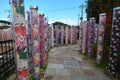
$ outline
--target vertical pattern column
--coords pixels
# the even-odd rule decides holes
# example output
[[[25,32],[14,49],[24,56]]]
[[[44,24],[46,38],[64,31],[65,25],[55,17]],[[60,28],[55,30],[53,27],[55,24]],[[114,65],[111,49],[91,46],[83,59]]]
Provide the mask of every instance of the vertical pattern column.
[[[46,37],[47,45],[47,49],[51,48],[50,47],[51,42],[50,37],[51,39],[50,30],[51,30],[49,25],[47,25],[46,28]]]
[[[16,66],[17,68],[17,80],[28,80],[29,76],[28,78],[28,63],[27,63],[28,61],[28,57],[27,44],[26,28],[25,18],[24,7],[24,0],[12,0],[13,18],[14,16],[14,29],[15,43],[15,56],[17,64]]]
[[[55,35],[56,41],[55,39],[56,43],[56,46],[58,46],[58,26],[55,26]]]
[[[2,30],[0,30],[0,40],[2,40]]]
[[[94,29],[94,42],[95,44],[98,43],[98,35],[99,25],[97,24],[95,24]]]
[[[83,23],[81,21],[79,28],[79,42],[80,50],[82,50],[82,41],[83,33],[82,35],[83,31],[82,29],[83,27]]]
[[[83,27],[83,31],[82,44],[82,53],[85,53],[86,52],[87,44],[87,39],[88,33],[87,35],[88,31],[88,22],[84,22]]]
[[[40,57],[39,43],[39,39],[38,35],[39,37],[38,30],[38,12],[37,14],[38,7],[36,6],[32,6],[30,7],[31,13],[31,22],[32,32],[33,46],[33,50],[32,54],[33,56],[34,70],[34,78],[37,79],[39,78],[40,72],[39,65],[40,67],[40,59],[39,55]]]
[[[97,46],[98,44],[97,51],[97,63],[100,64],[102,60],[102,58],[103,52],[102,54],[103,48],[104,37],[105,31],[106,19],[106,15],[107,14],[103,13],[99,15],[99,25],[98,38],[98,42]]]
[[[77,39],[76,38],[77,35],[76,32],[77,34],[76,29],[75,25],[72,29],[72,34],[73,32],[72,37],[72,43],[75,44]]]
[[[46,17],[44,19],[44,26],[45,24],[44,29],[44,33],[45,43],[44,41],[45,45],[45,53],[46,53],[48,49],[47,42],[47,26],[48,24],[47,23],[48,21]],[[46,57],[46,56],[45,55],[45,57]]]
[[[93,53],[94,40],[94,26],[96,21],[95,18],[90,18],[90,24],[89,29],[88,33],[89,31],[88,36],[88,53],[89,57],[92,57]]]
[[[118,53],[120,50],[119,51],[120,47],[120,7],[117,7],[113,9],[113,16],[112,29],[111,39],[110,48],[110,52],[109,57],[110,55],[109,60],[109,72],[113,75],[115,75],[117,71],[118,59]]]
[[[61,26],[61,45],[63,45],[64,33],[64,26]]]
[[[60,46],[61,42],[61,28],[60,30],[61,26],[59,26],[58,31],[58,43]]]
[[[28,32],[27,30],[28,33],[27,34],[28,48],[28,63],[29,73],[30,77],[33,77],[34,68],[33,61],[33,54],[32,53],[33,49],[34,45],[33,47],[32,33],[31,20],[30,13],[31,12],[27,11],[27,26]]]
[[[68,26],[64,27],[66,28],[66,45],[68,45]]]
[[[51,37],[52,43],[52,47],[54,47],[54,32],[53,25],[51,25]]]
[[[44,30],[45,32],[44,28],[45,24],[44,26],[44,14],[40,14],[39,17],[39,25],[40,39],[40,62],[41,66],[44,66],[45,64],[45,34]]]
[[[71,25],[70,27],[70,44],[72,44],[73,40],[72,42],[73,36],[73,30]]]
[[[51,48],[52,44],[52,37],[51,33],[52,29],[50,25],[49,25],[48,29],[49,37],[49,50]]]

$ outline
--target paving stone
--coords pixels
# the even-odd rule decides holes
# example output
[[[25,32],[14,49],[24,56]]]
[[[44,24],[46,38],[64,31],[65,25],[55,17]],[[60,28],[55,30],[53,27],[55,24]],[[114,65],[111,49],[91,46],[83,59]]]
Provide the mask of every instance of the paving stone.
[[[53,76],[47,76],[46,75],[45,80],[52,80],[53,78]]]
[[[78,69],[73,69],[72,71],[71,69],[71,74],[74,75],[79,76],[83,76],[83,71]]]
[[[72,77],[72,80],[89,80],[89,78],[84,76],[76,76]]]
[[[60,64],[48,63],[48,68],[52,68],[59,69],[64,69],[64,65],[62,64]]]
[[[83,62],[82,61],[84,60],[81,58],[73,58],[77,61]]]
[[[56,69],[50,68],[48,68],[45,73],[45,75],[56,75]]]
[[[80,68],[79,63],[77,61],[71,60],[65,60],[64,62],[64,66],[70,68]]]
[[[56,69],[56,75],[65,76],[70,76],[71,74],[69,70],[67,69]]]
[[[83,70],[83,73],[87,76],[95,76],[94,72],[91,70]]]
[[[62,77],[60,76],[55,76],[51,79],[54,80],[62,80]]]
[[[73,79],[69,76],[62,76],[61,80],[71,80]]]
[[[96,68],[86,59],[84,59],[84,57],[78,53],[77,49],[79,49],[79,47],[75,45],[71,46],[61,47],[54,48],[52,52],[50,54],[52,55],[49,55],[50,60],[47,68],[45,76],[49,76],[47,78],[47,80],[111,80],[106,76],[104,76],[106,75],[99,70],[101,69]]]
[[[93,69],[89,66],[85,65],[81,65],[81,69],[86,70],[90,70]]]
[[[60,58],[55,58],[54,63],[59,64],[64,64],[64,59]]]

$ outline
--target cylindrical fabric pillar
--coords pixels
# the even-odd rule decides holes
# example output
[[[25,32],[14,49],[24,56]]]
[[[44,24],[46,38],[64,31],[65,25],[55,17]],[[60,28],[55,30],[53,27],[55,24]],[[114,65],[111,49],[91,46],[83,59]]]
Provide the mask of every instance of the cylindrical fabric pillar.
[[[51,37],[52,39],[51,32],[51,28],[49,24],[48,29],[48,38],[49,50],[50,48],[52,44],[50,43],[52,43],[51,39],[52,41]]]
[[[44,22],[45,20],[44,24],[45,26],[44,27],[44,31],[45,43],[45,51],[46,53],[48,49],[47,40],[47,26],[48,26],[47,22],[48,22],[47,18],[44,18]],[[46,56],[45,55],[45,57],[46,57]]]
[[[0,40],[2,40],[2,30],[0,30]]]
[[[70,26],[70,44],[72,44],[73,40],[72,41],[73,37],[73,28],[74,27]]]
[[[120,7],[117,7],[113,9],[113,15],[112,28],[111,40],[110,47],[109,61],[109,70],[110,74],[115,75],[116,75],[118,62],[118,54],[120,50],[119,51],[120,47]]]
[[[88,36],[87,32],[88,34],[88,22],[87,21],[83,23],[83,31],[82,44],[82,53],[86,53],[87,43],[87,37],[88,39],[87,35]]]
[[[63,28],[63,45],[65,45],[65,39],[66,35],[65,30],[65,25]]]
[[[17,80],[28,80],[29,76],[28,78],[28,58],[27,43],[26,28],[25,18],[24,7],[24,0],[12,0],[13,17],[14,19],[14,31],[15,45],[15,57],[16,61],[15,59],[17,66],[16,64],[17,70]]]
[[[30,7],[31,13],[31,21],[32,33],[33,47],[33,51],[32,49],[33,53],[32,51],[33,58],[34,70],[33,74],[34,72],[34,77],[35,79],[39,79],[40,71],[40,56],[39,58],[40,54],[39,43],[39,37],[38,28],[39,30],[38,21],[38,15],[37,10],[38,12],[38,7],[36,6],[32,6]]]
[[[61,26],[61,45],[63,45],[64,33],[64,26]]]
[[[79,28],[79,42],[80,50],[82,50],[82,42],[83,32],[82,27],[83,29],[83,22],[81,22]]]
[[[50,48],[50,42],[51,44],[50,39],[51,38],[50,31],[50,27],[46,22],[46,28],[45,32],[46,34],[46,38],[47,50]]]
[[[40,66],[44,66],[45,64],[45,33],[44,30],[45,32],[44,28],[45,24],[44,26],[44,14],[40,14],[39,17],[39,26],[40,40]]]
[[[60,28],[62,27],[60,26],[59,25],[58,34],[58,44],[61,45],[61,33],[62,33]]]
[[[102,54],[103,48],[104,37],[105,31],[106,19],[106,15],[107,14],[103,13],[99,15],[99,25],[98,38],[97,51],[97,64],[100,64],[102,60],[102,58],[103,52]]]
[[[27,34],[28,48],[28,61],[29,73],[30,77],[33,77],[34,68],[33,61],[33,55],[32,54],[33,46],[32,33],[31,20],[30,22],[31,18],[30,15],[30,11],[27,11]]]
[[[66,28],[66,45],[68,45],[68,26],[64,27]]]
[[[59,29],[58,31],[58,26],[55,26],[55,37],[56,41],[55,39],[56,43],[56,46],[58,46],[58,37],[59,31],[58,33]]]
[[[76,42],[76,38],[77,34],[76,36],[77,31],[76,33],[76,27],[74,27],[76,26],[72,27],[72,34],[73,32],[72,37],[72,43],[75,44]]]
[[[94,29],[94,44],[97,44],[98,40],[98,33],[99,25],[97,24],[95,24]]]
[[[70,44],[71,40],[71,28],[72,27],[68,26],[68,44]]]
[[[92,18],[90,18],[90,24],[88,34],[88,53],[89,57],[92,57],[93,53],[94,40],[94,26],[96,21],[94,17]]]
[[[52,23],[51,26],[51,35],[52,43],[52,47],[54,47],[54,31]]]

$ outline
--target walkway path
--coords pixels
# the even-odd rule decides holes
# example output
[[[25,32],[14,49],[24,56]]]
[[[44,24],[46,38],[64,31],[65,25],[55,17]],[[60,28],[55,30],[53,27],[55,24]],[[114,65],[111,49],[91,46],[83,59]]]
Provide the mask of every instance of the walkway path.
[[[74,46],[59,47],[53,49],[53,51],[52,49],[50,53],[48,66],[45,74],[45,80],[110,80],[107,76],[103,75],[105,74],[101,72],[100,69],[99,69],[94,66],[89,62],[86,60],[85,59],[83,56],[78,53],[79,47],[77,45],[72,45]]]

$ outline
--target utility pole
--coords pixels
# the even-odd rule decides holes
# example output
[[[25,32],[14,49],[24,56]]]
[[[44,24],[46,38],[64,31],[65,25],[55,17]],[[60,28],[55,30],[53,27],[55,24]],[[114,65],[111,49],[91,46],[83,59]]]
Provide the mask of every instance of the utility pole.
[[[8,16],[7,17],[9,21],[11,17],[10,14],[11,11],[9,10],[5,10],[5,12],[8,12]]]
[[[78,8],[81,8],[81,14],[80,19],[82,23],[83,17],[83,8],[87,6],[84,5],[82,5]]]
[[[79,27],[79,22],[80,14],[78,14],[78,25]]]
[[[8,12],[8,16],[7,17],[8,21],[12,22],[11,21],[12,17],[11,14],[12,16],[11,12],[10,8],[11,10],[11,0],[9,0],[10,9],[5,10],[4,12]]]
[[[82,23],[83,17],[83,5],[82,5],[78,8],[81,8],[81,16],[80,19]]]

